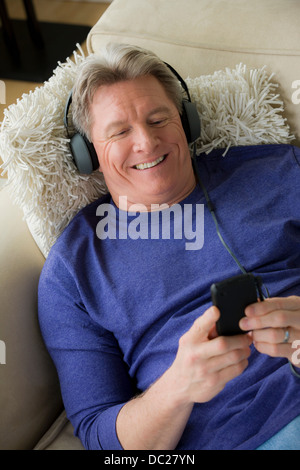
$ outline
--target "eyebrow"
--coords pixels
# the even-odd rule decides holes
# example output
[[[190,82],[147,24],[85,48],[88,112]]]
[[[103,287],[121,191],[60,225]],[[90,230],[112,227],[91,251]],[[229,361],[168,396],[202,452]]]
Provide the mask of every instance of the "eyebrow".
[[[127,120],[118,120],[110,123],[105,129],[105,134],[109,134],[114,131],[114,130],[127,124]],[[151,118],[154,115],[160,113],[166,113],[171,116],[171,111],[169,107],[167,106],[159,106],[150,111],[147,116],[147,119]]]
[[[149,112],[148,117],[150,117],[155,114],[162,112],[164,112],[170,114],[171,114],[171,109],[167,106],[160,106],[156,108]]]

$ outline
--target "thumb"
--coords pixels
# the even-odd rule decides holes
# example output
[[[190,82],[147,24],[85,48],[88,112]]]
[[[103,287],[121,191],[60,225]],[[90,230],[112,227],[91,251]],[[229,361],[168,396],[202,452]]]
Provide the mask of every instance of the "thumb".
[[[206,341],[214,336],[215,328],[216,323],[220,316],[219,308],[212,306],[204,312],[204,314],[197,318],[190,329],[191,339],[198,342],[201,341]]]

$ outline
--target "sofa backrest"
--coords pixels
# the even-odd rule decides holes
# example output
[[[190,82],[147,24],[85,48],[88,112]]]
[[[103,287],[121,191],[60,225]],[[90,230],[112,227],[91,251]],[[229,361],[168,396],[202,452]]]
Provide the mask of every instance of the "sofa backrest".
[[[121,42],[129,43],[150,49],[175,67],[184,78],[210,74],[225,67],[233,68],[241,62],[252,68],[260,68],[266,65],[268,74],[275,73],[274,79],[279,85],[278,91],[284,101],[285,113],[292,132],[296,137],[295,144],[300,145],[300,30],[299,26],[300,10],[300,0],[213,0],[114,0],[100,19],[90,32],[87,43],[89,52],[96,52],[103,45],[109,42]]]

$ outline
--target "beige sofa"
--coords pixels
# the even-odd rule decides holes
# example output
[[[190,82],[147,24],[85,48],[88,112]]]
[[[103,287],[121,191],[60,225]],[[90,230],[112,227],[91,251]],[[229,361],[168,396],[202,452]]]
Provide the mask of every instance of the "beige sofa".
[[[276,73],[276,80],[279,84],[279,91],[284,101],[286,117],[295,136],[295,144],[300,146],[300,31],[299,26],[300,0],[114,0],[108,9],[91,31],[88,38],[88,47],[90,52],[96,51],[104,44],[110,41],[132,43],[151,49],[176,68],[183,77],[194,77],[228,67],[232,67],[241,62],[253,67],[267,66],[267,71]],[[37,286],[40,272],[45,259],[35,242],[19,208],[12,204],[8,187],[0,191],[0,222],[1,232],[0,255],[0,333],[1,346],[0,369],[0,449],[83,449],[65,415],[62,404],[55,370],[44,346],[39,330],[37,315]]]

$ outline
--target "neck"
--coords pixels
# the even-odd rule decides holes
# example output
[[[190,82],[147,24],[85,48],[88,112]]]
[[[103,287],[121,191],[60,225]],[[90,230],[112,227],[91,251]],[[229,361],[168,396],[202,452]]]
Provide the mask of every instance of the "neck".
[[[146,201],[142,202],[133,202],[129,200],[127,196],[118,196],[117,198],[113,197],[114,202],[119,209],[124,211],[131,212],[149,212],[161,210],[166,209],[182,201],[192,193],[196,186],[196,180],[194,176],[189,185],[185,186],[183,190],[171,199],[166,200],[162,197],[153,198],[151,202]]]

